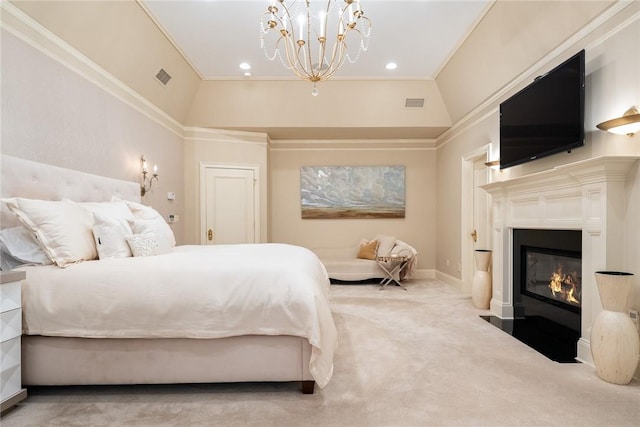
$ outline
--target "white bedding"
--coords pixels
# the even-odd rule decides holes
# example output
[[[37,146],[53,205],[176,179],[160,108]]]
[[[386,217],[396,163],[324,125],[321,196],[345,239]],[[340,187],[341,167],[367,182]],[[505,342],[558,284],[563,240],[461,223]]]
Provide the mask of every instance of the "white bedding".
[[[106,338],[217,338],[244,335],[289,335],[307,338],[312,347],[310,371],[319,387],[326,385],[333,373],[333,357],[337,336],[328,301],[329,280],[323,265],[311,251],[300,247],[282,244],[178,246],[170,253],[157,256],[118,258],[82,262],[63,269],[55,266],[22,267],[28,274],[23,287],[24,333],[31,335]]]

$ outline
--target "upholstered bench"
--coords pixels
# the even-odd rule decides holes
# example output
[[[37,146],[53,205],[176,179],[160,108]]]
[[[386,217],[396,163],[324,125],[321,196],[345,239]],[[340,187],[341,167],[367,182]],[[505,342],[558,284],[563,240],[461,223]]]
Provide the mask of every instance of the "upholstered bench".
[[[411,258],[406,268],[401,272],[400,280],[411,278],[417,264],[417,253],[415,249],[406,243],[391,236],[379,236],[372,240],[363,239],[358,245],[339,248],[319,248],[314,250],[324,265],[331,279],[343,281],[359,281],[373,279],[381,279],[387,277],[376,261],[376,257],[381,256],[387,257],[392,256],[405,256]]]

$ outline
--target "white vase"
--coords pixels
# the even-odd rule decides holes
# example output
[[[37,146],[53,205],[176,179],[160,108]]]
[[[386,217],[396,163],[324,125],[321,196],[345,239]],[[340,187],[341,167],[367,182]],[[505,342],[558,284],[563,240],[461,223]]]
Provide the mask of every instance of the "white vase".
[[[472,299],[474,307],[481,309],[488,309],[490,306],[490,302],[492,295],[492,279],[489,271],[489,267],[491,263],[491,258],[492,252],[489,250],[475,250],[474,254],[476,265],[476,271],[473,277],[471,288]]]
[[[598,377],[608,382],[616,384],[629,384],[638,365],[638,357],[640,350],[640,340],[635,326],[628,315],[630,294],[631,296],[633,274],[621,272],[611,272],[604,271],[594,273],[603,309],[594,321],[591,332],[591,351]]]

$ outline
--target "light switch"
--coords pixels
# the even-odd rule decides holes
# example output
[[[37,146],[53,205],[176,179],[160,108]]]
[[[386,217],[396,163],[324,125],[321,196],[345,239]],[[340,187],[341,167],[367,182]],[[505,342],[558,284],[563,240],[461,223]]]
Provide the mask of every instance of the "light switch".
[[[175,192],[168,192],[167,195],[167,199],[170,200],[174,200],[176,199],[176,195]]]

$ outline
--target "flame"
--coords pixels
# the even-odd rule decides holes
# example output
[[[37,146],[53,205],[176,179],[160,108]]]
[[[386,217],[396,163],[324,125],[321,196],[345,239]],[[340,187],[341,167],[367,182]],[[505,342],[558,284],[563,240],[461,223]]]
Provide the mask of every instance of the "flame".
[[[579,283],[577,271],[570,274],[563,274],[562,268],[560,265],[552,274],[550,279],[549,286],[554,297],[575,304],[580,304],[580,302],[575,296]]]

